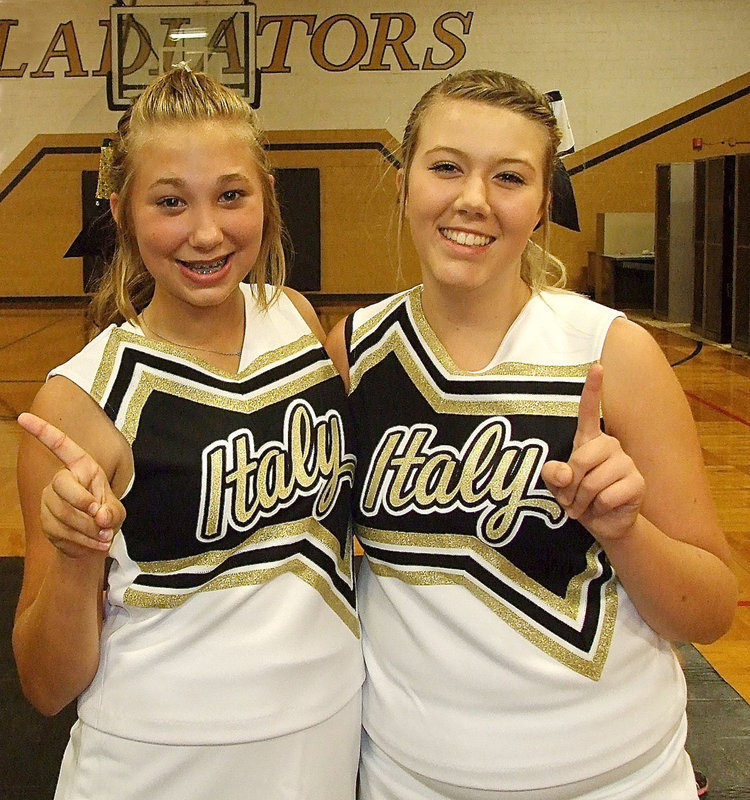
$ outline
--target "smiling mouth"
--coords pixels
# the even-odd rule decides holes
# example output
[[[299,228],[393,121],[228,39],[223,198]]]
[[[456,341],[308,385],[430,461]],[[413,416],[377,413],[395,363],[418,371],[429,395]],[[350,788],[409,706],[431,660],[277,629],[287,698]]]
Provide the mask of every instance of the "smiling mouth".
[[[178,262],[187,269],[198,274],[205,275],[213,274],[220,271],[227,263],[229,257],[228,255],[210,262],[188,261],[178,259]]]
[[[440,228],[439,231],[443,237],[458,244],[473,247],[482,247],[487,245],[494,241],[494,237],[462,231],[454,230],[447,228]]]

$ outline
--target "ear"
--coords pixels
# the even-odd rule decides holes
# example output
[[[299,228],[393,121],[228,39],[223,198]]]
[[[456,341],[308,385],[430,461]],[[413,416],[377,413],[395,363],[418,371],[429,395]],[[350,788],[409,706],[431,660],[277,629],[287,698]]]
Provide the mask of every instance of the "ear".
[[[113,218],[118,226],[120,225],[120,220],[119,216],[120,208],[120,199],[118,194],[114,193],[110,195],[109,201],[111,213]]]

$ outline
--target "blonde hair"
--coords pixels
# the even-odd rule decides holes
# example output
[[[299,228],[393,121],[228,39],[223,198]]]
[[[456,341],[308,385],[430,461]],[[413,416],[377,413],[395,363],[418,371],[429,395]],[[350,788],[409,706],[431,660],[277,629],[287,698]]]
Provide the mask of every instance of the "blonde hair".
[[[543,170],[543,183],[545,198],[551,191],[557,151],[562,137],[555,116],[545,96],[523,80],[511,75],[493,70],[475,69],[448,76],[425,92],[412,110],[406,125],[399,153],[403,174],[399,199],[398,229],[400,235],[404,227],[409,175],[425,115],[434,104],[446,99],[461,99],[484,103],[495,107],[508,109],[542,126],[547,134]],[[549,253],[549,226],[548,209],[545,205],[541,223],[543,227],[543,246],[529,241],[521,260],[521,278],[533,289],[562,288],[566,281],[566,270],[562,262]]]
[[[99,331],[111,324],[131,320],[150,302],[154,291],[154,281],[141,259],[132,225],[131,195],[139,145],[146,141],[154,125],[214,121],[235,123],[244,128],[248,147],[257,166],[262,188],[264,217],[262,239],[259,255],[248,276],[249,280],[256,285],[258,302],[264,307],[279,293],[285,277],[285,260],[282,245],[282,226],[280,210],[264,140],[255,112],[238,94],[207,75],[179,66],[162,75],[143,91],[120,119],[117,134],[112,145],[112,163],[107,182],[112,192],[117,193],[122,211],[118,216],[116,249],[88,310],[89,320]],[[273,297],[268,301],[263,286],[266,282],[276,287]]]

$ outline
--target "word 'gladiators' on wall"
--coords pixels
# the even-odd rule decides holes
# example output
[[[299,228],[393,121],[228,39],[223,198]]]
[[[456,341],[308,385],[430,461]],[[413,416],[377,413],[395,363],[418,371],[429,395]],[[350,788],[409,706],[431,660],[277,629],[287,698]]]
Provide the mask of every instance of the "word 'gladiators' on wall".
[[[433,44],[419,47],[410,42],[418,32],[418,23],[412,15],[404,12],[373,12],[366,21],[348,13],[337,14],[321,19],[315,14],[265,15],[258,18],[256,34],[264,50],[270,45],[271,61],[261,67],[262,73],[291,73],[290,46],[293,36],[306,36],[309,40],[309,54],[316,67],[329,72],[340,72],[356,68],[363,71],[391,71],[393,60],[397,69],[402,71],[450,69],[460,62],[466,54],[465,36],[470,34],[474,12],[447,11],[432,22]],[[54,78],[53,59],[62,59],[67,62],[64,77],[104,76],[111,68],[111,23],[109,19],[98,20],[102,30],[102,48],[97,68],[92,70],[90,65],[84,65],[73,20],[58,23],[43,54],[25,53],[14,65],[6,56],[8,45],[16,37],[24,39],[24,27],[18,19],[0,19],[0,78]],[[237,38],[231,25],[215,30],[216,48],[224,52],[227,62],[226,71],[241,69]],[[163,22],[165,40],[179,28],[191,24],[184,7],[180,7],[180,17],[165,15]],[[136,62],[154,52],[151,42],[144,41],[129,69],[136,70],[143,65]],[[29,71],[30,63],[38,63],[37,67]],[[145,32],[135,29],[138,35],[147,36]]]

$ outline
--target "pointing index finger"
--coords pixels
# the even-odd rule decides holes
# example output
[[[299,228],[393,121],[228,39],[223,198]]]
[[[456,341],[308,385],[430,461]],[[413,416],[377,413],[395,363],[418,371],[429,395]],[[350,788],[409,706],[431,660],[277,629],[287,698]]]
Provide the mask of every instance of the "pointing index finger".
[[[31,413],[25,412],[18,417],[18,422],[21,427],[33,436],[61,461],[76,477],[84,486],[88,487],[93,479],[99,468],[95,460],[81,447],[66,434],[50,423]]]
[[[598,363],[591,366],[587,375],[579,403],[578,423],[574,443],[575,448],[601,435],[600,418],[600,407],[603,372],[603,367]]]

